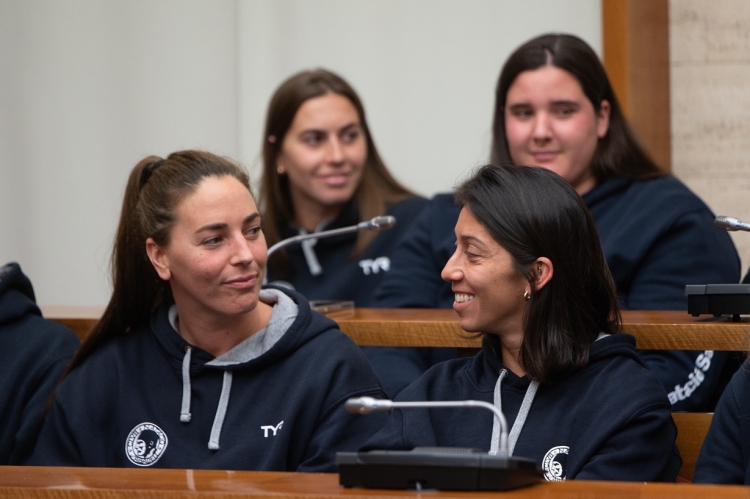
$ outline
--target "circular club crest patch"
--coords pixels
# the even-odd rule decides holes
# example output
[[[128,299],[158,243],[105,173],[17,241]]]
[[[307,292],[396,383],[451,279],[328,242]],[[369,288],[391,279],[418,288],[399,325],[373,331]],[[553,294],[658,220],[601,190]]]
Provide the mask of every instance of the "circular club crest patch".
[[[151,423],[145,422],[136,426],[129,434],[126,441],[125,451],[128,458],[132,463],[138,466],[149,466],[155,463],[163,454],[167,446],[168,442],[167,436],[159,427]]]
[[[544,478],[548,481],[566,481],[567,461],[569,446],[558,446],[550,449],[543,458],[542,467],[544,471]]]

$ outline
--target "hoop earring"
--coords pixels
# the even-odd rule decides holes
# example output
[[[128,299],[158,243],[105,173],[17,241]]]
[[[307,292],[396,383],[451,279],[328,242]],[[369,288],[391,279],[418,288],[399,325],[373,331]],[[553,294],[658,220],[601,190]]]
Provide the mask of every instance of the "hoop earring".
[[[524,294],[523,295],[526,301],[530,300],[531,296],[531,294],[529,290],[525,290]]]
[[[276,168],[277,174],[282,175],[285,173],[284,167],[280,165]]]

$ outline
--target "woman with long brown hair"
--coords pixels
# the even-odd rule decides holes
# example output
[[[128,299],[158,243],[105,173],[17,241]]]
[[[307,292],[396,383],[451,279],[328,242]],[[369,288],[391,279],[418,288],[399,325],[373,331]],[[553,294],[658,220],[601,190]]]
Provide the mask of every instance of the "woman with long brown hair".
[[[180,151],[163,158],[148,156],[134,167],[128,180],[112,257],[113,293],[104,315],[76,355],[58,389],[30,464],[79,466],[194,468],[305,471],[333,471],[335,451],[354,448],[377,429],[379,421],[369,422],[346,413],[342,402],[353,393],[382,394],[378,382],[358,348],[327,318],[311,310],[307,301],[297,293],[272,287],[261,289],[266,269],[267,251],[260,215],[251,192],[247,174],[232,161],[203,151]]]
[[[263,227],[269,247],[283,239],[298,235],[351,226],[383,214],[396,217],[396,227],[382,232],[363,231],[331,238],[309,240],[297,246],[288,247],[273,255],[269,262],[269,281],[284,280],[309,299],[353,300],[360,307],[370,305],[373,290],[390,268],[390,255],[398,239],[405,233],[426,201],[400,184],[387,169],[374,143],[360,98],[348,82],[324,68],[296,73],[281,84],[272,96],[267,112],[263,143],[263,170],[260,193],[260,203],[264,218]]]

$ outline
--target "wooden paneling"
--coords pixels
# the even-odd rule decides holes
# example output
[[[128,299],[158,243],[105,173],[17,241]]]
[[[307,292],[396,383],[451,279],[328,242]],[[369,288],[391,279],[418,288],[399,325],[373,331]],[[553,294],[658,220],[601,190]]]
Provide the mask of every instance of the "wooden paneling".
[[[670,77],[668,0],[602,0],[603,48],[603,57],[605,68],[627,118],[644,145],[656,162],[668,172],[671,168]]]
[[[713,417],[713,413],[673,413],[673,419],[678,429],[678,433],[676,443],[683,461],[679,476],[687,480],[692,480],[698,456]]]

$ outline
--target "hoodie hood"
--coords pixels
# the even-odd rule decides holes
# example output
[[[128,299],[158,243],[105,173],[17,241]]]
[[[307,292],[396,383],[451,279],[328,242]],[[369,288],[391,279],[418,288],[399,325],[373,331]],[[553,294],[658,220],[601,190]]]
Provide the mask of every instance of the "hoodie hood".
[[[190,344],[181,337],[174,326],[177,318],[176,308],[171,304],[161,306],[151,319],[151,328],[161,350],[175,368],[181,369],[186,348],[190,347],[193,352],[189,370],[193,374],[198,374],[205,369],[233,370],[238,369],[260,369],[275,362],[280,358],[296,350],[305,343],[324,332],[338,327],[335,322],[319,314],[312,314],[309,304],[302,296],[291,290],[270,285],[260,291],[260,300],[274,307],[267,327],[257,332],[224,354],[218,357]]]
[[[294,351],[313,338],[337,326],[335,322],[320,315],[312,315],[308,302],[292,291],[275,287],[267,287],[260,291],[260,300],[274,307],[267,327],[256,332],[227,352],[218,357],[190,344],[179,335],[176,325],[178,320],[176,306],[163,305],[151,320],[151,328],[162,351],[174,367],[180,369],[183,384],[181,409],[179,418],[182,423],[191,423],[192,378],[207,369],[223,370],[223,382],[208,445],[210,450],[218,450],[221,431],[229,404],[233,375],[233,371],[239,369],[260,370]]]
[[[600,362],[606,362],[613,357],[623,356],[634,360],[640,365],[645,367],[644,361],[635,353],[635,339],[630,335],[623,334],[613,335],[600,333],[599,337],[589,346],[589,359],[586,366],[580,369],[570,370],[567,377],[573,376],[577,372],[583,370],[587,367]],[[512,382],[516,387],[525,389],[525,395],[519,409],[512,427],[507,429],[508,433],[507,451],[509,455],[513,455],[514,449],[524,425],[540,383],[525,376],[521,377],[516,376],[511,373]],[[502,412],[502,406],[501,389],[504,378],[510,373],[502,364],[492,348],[492,342],[485,338],[484,346],[492,349],[491,353],[486,356],[491,372],[500,372],[495,384],[493,396],[493,404]],[[501,443],[501,428],[498,420],[494,418],[491,438],[490,453],[494,455],[504,448]]]
[[[634,336],[624,333],[608,335],[602,333],[594,342],[589,345],[589,358],[586,365],[578,369],[571,368],[566,374],[556,381],[561,381],[600,362],[605,362],[615,357],[625,357],[631,359],[643,367],[647,366],[635,349],[636,344]],[[484,352],[482,358],[487,372],[499,372],[505,368],[499,354],[499,346],[494,338],[485,336],[482,348]],[[506,382],[510,382],[525,387],[530,381],[527,376],[519,377],[509,372]],[[487,382],[477,379],[475,383],[487,390]]]
[[[7,323],[25,315],[30,314],[41,316],[41,312],[36,304],[34,291],[30,280],[22,271],[19,264],[12,262],[0,268],[0,324]]]

